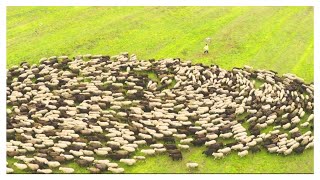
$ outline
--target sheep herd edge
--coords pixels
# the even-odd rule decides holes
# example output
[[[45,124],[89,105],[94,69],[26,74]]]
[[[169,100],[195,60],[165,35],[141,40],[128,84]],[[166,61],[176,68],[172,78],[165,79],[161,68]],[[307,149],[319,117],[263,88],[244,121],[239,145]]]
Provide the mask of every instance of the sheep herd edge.
[[[71,161],[93,173],[111,172],[116,173],[125,173],[125,168],[119,165],[133,166],[136,162],[145,160],[158,154],[167,154],[174,162],[183,159],[183,153],[194,147],[206,147],[202,154],[205,158],[220,159],[234,152],[241,157],[264,150],[270,153],[285,156],[299,154],[305,150],[313,147],[313,101],[314,87],[293,74],[285,74],[280,77],[276,72],[267,70],[253,70],[249,65],[242,68],[234,68],[228,72],[216,65],[193,64],[189,61],[184,62],[179,59],[147,60],[138,60],[136,56],[123,53],[117,56],[90,55],[78,56],[71,60],[66,56],[42,58],[39,65],[31,65],[24,62],[7,70],[7,131],[7,156],[19,160],[12,165],[21,170],[29,170],[35,173],[52,173],[54,169],[62,173],[73,173],[74,169],[63,165]],[[188,162],[185,167],[192,170],[199,168],[198,162]],[[7,167],[7,173],[14,173],[14,169]],[[258,81],[262,82],[260,86],[256,85]]]

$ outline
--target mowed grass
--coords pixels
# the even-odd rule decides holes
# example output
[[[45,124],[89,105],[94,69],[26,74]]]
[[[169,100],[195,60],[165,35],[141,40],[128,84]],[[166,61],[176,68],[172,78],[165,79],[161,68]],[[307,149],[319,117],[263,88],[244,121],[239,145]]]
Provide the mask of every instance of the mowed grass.
[[[95,54],[107,54],[114,55],[124,51],[137,54],[139,59],[177,57],[207,64],[217,64],[224,68],[241,67],[247,63],[255,68],[262,68],[275,70],[281,74],[289,72],[295,73],[309,82],[313,81],[313,7],[307,7],[7,7],[7,66],[15,65],[22,61],[36,63],[40,58],[55,55],[67,55],[71,56],[88,53]],[[211,37],[210,53],[205,56],[202,52],[206,37]]]
[[[228,69],[249,65],[257,69],[268,69],[283,73],[294,73],[303,78],[308,82],[313,82],[313,7],[308,7],[7,7],[7,68],[25,61],[36,64],[41,57],[47,57],[55,55],[67,55],[71,57],[80,54],[102,54],[115,55],[125,51],[136,54],[141,59],[179,57],[183,60],[191,60],[195,63],[216,64],[223,68]],[[130,168],[122,164],[127,173],[313,173],[313,150],[308,150],[300,155],[280,156],[263,151],[240,159],[235,152],[220,160],[216,160],[212,157],[205,157],[202,153],[204,147],[199,148],[193,147],[190,152],[183,152],[183,161],[173,161],[167,156],[163,155],[147,158],[146,162],[140,162]],[[198,170],[189,172],[185,165],[189,161],[198,162],[200,166]],[[211,37],[210,49],[209,54],[202,54],[205,37]],[[67,165],[76,168],[76,173],[87,173],[88,171],[71,162]],[[8,158],[10,166],[16,160]]]

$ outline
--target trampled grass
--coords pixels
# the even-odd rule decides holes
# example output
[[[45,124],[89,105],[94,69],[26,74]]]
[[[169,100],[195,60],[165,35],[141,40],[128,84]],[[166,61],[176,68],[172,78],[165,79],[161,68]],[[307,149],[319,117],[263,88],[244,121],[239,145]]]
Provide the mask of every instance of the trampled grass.
[[[80,54],[104,54],[115,55],[125,51],[136,54],[139,59],[179,57],[183,60],[191,60],[196,63],[217,64],[221,67],[228,69],[250,65],[257,69],[268,69],[283,73],[294,73],[303,78],[308,82],[313,82],[313,7],[308,7],[7,7],[7,67],[18,64],[23,61],[37,63],[41,57],[47,57],[55,55],[67,55],[71,57]],[[307,150],[302,155],[278,156],[264,151],[241,158],[234,153],[221,160],[215,160],[211,157],[206,157],[202,154],[203,148],[192,148],[190,152],[185,152],[183,161],[173,161],[164,155],[152,157],[131,167],[125,167],[127,173],[313,173],[313,150]],[[190,160],[200,164],[199,170],[189,172],[185,166]],[[205,44],[205,37],[211,37],[210,49],[209,54],[203,54],[202,49]],[[71,162],[68,166],[76,167],[76,173],[84,173],[88,171]],[[16,160],[8,158],[10,166]],[[262,82],[256,82],[258,87]]]

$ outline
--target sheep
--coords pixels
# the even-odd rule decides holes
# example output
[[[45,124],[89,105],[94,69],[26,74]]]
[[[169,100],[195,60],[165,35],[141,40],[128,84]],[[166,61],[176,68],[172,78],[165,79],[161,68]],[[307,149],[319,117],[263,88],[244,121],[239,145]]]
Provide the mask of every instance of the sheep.
[[[209,140],[213,140],[219,137],[218,136],[217,134],[207,134],[206,136]]]
[[[45,164],[49,161],[45,158],[35,156],[34,159],[42,163],[46,163]]]
[[[225,139],[229,138],[233,135],[230,131],[229,133],[221,134],[218,136]]]
[[[194,140],[192,138],[188,138],[186,139],[181,139],[180,142],[182,144],[189,144]]]
[[[220,153],[212,153],[212,155],[216,158],[214,159],[219,158],[217,159],[222,158],[223,158],[224,154],[219,152]]]
[[[51,174],[53,171],[50,169],[39,169],[38,168],[37,173],[46,174]]]
[[[107,166],[113,168],[117,168],[118,166],[118,164],[116,163],[109,163],[111,162],[107,163]]]
[[[302,144],[300,145],[304,145],[308,144],[309,140],[309,136],[304,136],[306,137],[303,137],[300,143]]]
[[[312,114],[307,118],[307,122],[309,122],[313,120],[314,118],[314,114]]]
[[[27,165],[30,170],[35,171],[38,169],[39,169],[39,165],[37,164],[28,163]]]
[[[104,160],[94,160],[94,163],[99,164],[103,164],[107,165],[110,161],[106,159]]]
[[[162,148],[163,146],[163,144],[154,144],[150,145],[150,148]]]
[[[147,159],[143,156],[133,156],[134,159],[139,160],[144,160]]]
[[[116,168],[110,167],[109,166],[108,171],[111,171],[113,173],[118,173],[116,174],[120,173],[124,173],[124,169],[122,168]]]
[[[175,137],[179,139],[185,139],[187,137],[186,134],[173,134],[173,137]]]
[[[247,150],[243,150],[245,151],[238,152],[238,156],[243,157],[247,155],[248,155],[248,151]]]
[[[198,163],[187,163],[186,165],[188,169],[194,169],[198,168],[199,164],[198,166]]]
[[[151,149],[142,149],[141,152],[142,153],[146,155],[154,155],[155,154],[155,150]]]
[[[81,151],[77,151],[71,150],[69,152],[73,155],[79,157],[84,155],[85,154]]]
[[[121,149],[125,150],[129,152],[135,152],[135,148],[131,146],[127,145],[123,145],[125,146],[121,146]]]
[[[26,164],[16,163],[18,162],[14,163],[14,167],[15,165],[18,169],[23,170],[27,168],[28,166]]]
[[[302,127],[306,127],[309,126],[309,122],[305,122],[299,125]]]
[[[13,157],[14,159],[23,161],[26,157],[27,156],[22,155],[24,156],[15,156]]]
[[[272,153],[277,152],[278,149],[279,151],[279,147],[275,146],[276,147],[272,147],[268,148],[268,152]]]
[[[79,150],[83,152],[83,154],[89,156],[94,155],[94,152],[89,150]]]
[[[288,155],[292,153],[292,149],[290,148],[286,150],[282,153],[285,155]]]
[[[63,172],[63,173],[67,173],[70,174],[74,172],[74,169],[73,168],[63,167],[59,167],[59,170]]]
[[[176,149],[170,149],[168,150],[169,156],[170,157],[171,157],[173,161],[178,160],[182,160],[182,154],[180,150]]]
[[[305,149],[308,149],[313,147],[314,146],[314,142],[313,141],[311,142],[310,143],[306,145]]]
[[[103,171],[107,170],[108,166],[106,164],[98,163],[94,163],[94,167],[98,169],[93,169],[90,171],[92,172],[92,170],[94,171],[98,171],[96,172],[100,171],[99,172]]]
[[[87,170],[89,170],[90,173],[95,174],[102,172],[99,170],[101,169],[99,169],[95,167],[88,167]]]
[[[6,173],[9,174],[14,172],[15,171],[11,168],[6,167],[8,168],[6,168]]]
[[[231,152],[231,148],[229,147],[225,147],[227,148],[219,149],[218,152],[220,153],[227,154]]]
[[[294,149],[298,147],[299,147],[300,144],[298,142],[294,143],[291,147],[290,145],[290,149]]]
[[[108,155],[108,151],[107,150],[99,149],[94,149],[94,151],[97,155],[102,156]]]
[[[209,141],[205,142],[205,146],[209,146],[216,143],[216,141],[214,140]]]
[[[131,166],[132,165],[136,163],[136,160],[134,159],[120,159],[120,162],[122,162],[126,164]]]
[[[93,161],[94,166],[87,169],[91,172],[96,173],[110,168],[118,168],[118,165],[105,160],[99,161],[95,160],[93,156],[106,157],[116,160],[127,159],[143,145],[150,149],[141,149],[141,154],[150,155],[167,151],[173,160],[182,160],[181,150],[190,148],[190,144],[197,146],[209,146],[203,153],[220,159],[234,149],[240,153],[247,151],[256,152],[260,151],[260,144],[272,153],[285,154],[290,152],[301,153],[306,149],[313,147],[313,121],[315,115],[311,114],[305,122],[301,120],[306,114],[313,113],[314,85],[304,83],[303,80],[291,74],[287,74],[280,78],[272,71],[235,68],[231,71],[224,70],[215,65],[209,67],[202,64],[194,65],[190,62],[183,62],[178,59],[166,59],[158,61],[140,61],[135,57],[125,53],[112,57],[115,61],[111,61],[110,57],[99,55],[95,56],[89,55],[75,57],[75,61],[59,57],[63,62],[57,61],[58,57],[44,58],[39,65],[31,66],[23,62],[20,67],[10,68],[7,72],[8,81],[7,86],[7,102],[12,108],[7,111],[7,155],[21,160],[31,169],[37,170],[35,163],[42,168],[48,163],[55,162],[63,163],[73,159],[81,166],[90,166]],[[159,81],[154,80],[144,73],[136,73],[142,71],[154,71]],[[250,78],[256,78],[265,81],[258,90],[254,87],[255,83]],[[235,142],[224,144],[216,143],[218,138],[226,139],[233,138]],[[301,135],[299,128],[307,127],[311,130]],[[273,129],[267,133],[260,133],[263,129],[269,127]],[[245,117],[240,119],[235,116],[245,113]],[[250,123],[248,128],[243,127],[241,123]],[[33,154],[33,158],[19,156]],[[174,87],[170,87],[173,81],[177,81]],[[282,134],[282,129],[290,131]]]
[[[284,129],[286,129],[290,128],[291,124],[289,123],[287,123],[281,127]]]
[[[94,161],[94,157],[82,156],[80,156],[80,159],[87,160],[85,161],[93,162]]]
[[[232,145],[231,149],[236,150],[240,150],[245,146],[242,144],[238,144],[233,146]]]
[[[254,146],[258,143],[254,140],[252,141],[247,143],[247,144],[249,147]]]
[[[189,150],[190,146],[189,148],[189,145],[178,144],[178,147],[181,149],[185,150]]]
[[[48,161],[46,164],[51,168],[55,168],[60,166],[60,163],[57,161]]]
[[[159,153],[163,153],[167,151],[167,149],[165,148],[154,148],[155,152]]]
[[[296,127],[292,129],[288,132],[291,134],[292,134],[299,131],[299,129],[300,128]]]
[[[62,154],[60,154],[68,160],[70,160],[74,159],[74,156],[73,155]]]

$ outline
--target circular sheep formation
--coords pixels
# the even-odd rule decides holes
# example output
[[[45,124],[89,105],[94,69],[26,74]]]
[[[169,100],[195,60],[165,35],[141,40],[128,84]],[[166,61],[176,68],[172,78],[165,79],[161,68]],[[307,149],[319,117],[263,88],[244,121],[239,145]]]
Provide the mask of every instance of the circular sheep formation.
[[[183,151],[193,146],[207,146],[202,156],[213,159],[221,158],[234,151],[241,157],[265,149],[269,152],[285,155],[293,153],[301,153],[306,149],[313,147],[313,98],[314,86],[291,74],[280,76],[275,72],[267,70],[254,70],[250,67],[234,68],[230,71],[224,70],[216,65],[208,66],[201,64],[193,64],[189,61],[184,62],[179,59],[149,60],[137,60],[136,56],[124,53],[113,57],[98,55],[77,56],[72,61],[67,56],[42,58],[39,65],[30,65],[24,62],[17,66],[10,68],[7,72],[7,156],[19,160],[12,165],[21,170],[28,169],[35,173],[52,173],[54,169],[62,173],[73,173],[74,169],[63,165],[69,162],[74,162],[94,173],[109,171],[113,173],[124,173],[124,164],[131,166],[152,156],[158,154],[168,154],[174,161],[183,159]],[[198,168],[197,162],[190,162],[185,165],[190,169]],[[12,168],[7,167],[7,173],[15,173]],[[257,87],[257,81],[262,81],[261,85]]]

